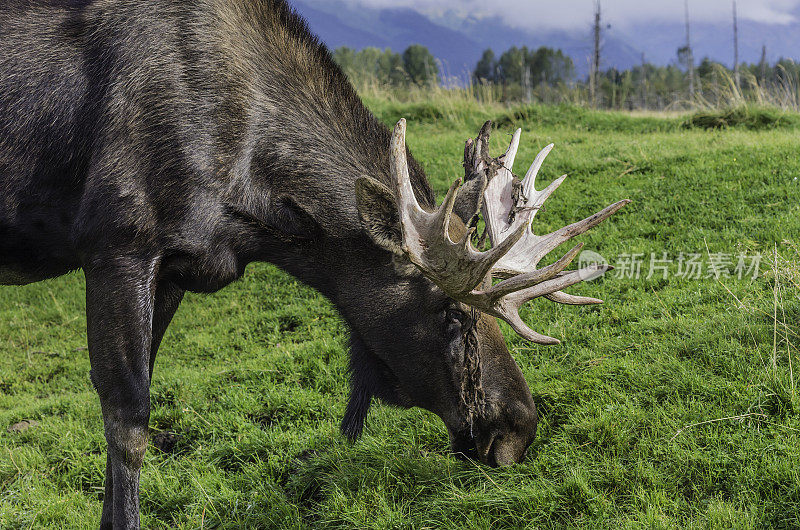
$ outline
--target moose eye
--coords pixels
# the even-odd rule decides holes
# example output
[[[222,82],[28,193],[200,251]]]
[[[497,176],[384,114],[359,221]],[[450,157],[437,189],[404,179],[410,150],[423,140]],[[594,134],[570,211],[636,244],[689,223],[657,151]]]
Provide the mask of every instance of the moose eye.
[[[449,308],[444,311],[445,321],[445,326],[446,334],[453,339],[461,337],[465,322],[466,316],[462,311],[453,308]]]
[[[463,311],[456,309],[450,308],[446,310],[445,314],[448,321],[455,321],[463,325],[466,321],[468,317]]]

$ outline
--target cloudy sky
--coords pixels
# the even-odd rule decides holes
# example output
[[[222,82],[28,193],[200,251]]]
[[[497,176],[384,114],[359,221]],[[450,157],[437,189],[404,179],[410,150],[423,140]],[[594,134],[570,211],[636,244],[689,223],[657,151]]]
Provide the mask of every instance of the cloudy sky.
[[[508,24],[519,26],[570,29],[586,27],[590,23],[593,6],[593,0],[395,0],[348,0],[355,3],[361,3],[377,7],[394,7],[407,6],[431,13],[439,13],[451,9],[461,12],[471,12],[479,16],[492,15],[502,16]],[[652,20],[669,21],[682,21],[684,16],[684,0],[601,0],[604,22],[625,27],[628,23]],[[800,0],[737,0],[739,18],[761,22],[785,24],[794,22],[800,6]],[[719,21],[731,19],[732,0],[689,0],[690,17],[694,21]]]

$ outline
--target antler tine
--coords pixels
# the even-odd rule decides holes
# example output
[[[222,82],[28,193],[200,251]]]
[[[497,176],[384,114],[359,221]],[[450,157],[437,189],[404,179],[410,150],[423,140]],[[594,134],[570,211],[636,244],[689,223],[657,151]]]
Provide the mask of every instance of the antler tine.
[[[612,267],[605,265],[593,265],[586,268],[568,273],[562,275],[525,290],[517,291],[503,297],[502,301],[496,304],[490,309],[484,311],[507,322],[515,332],[527,340],[537,344],[550,345],[560,344],[559,340],[536,332],[526,325],[519,315],[519,310],[523,304],[535,298],[556,293],[563,289],[585,280],[594,278],[604,273]]]
[[[457,194],[457,191],[462,181],[461,179],[457,179],[451,186],[448,191],[442,204],[436,212],[436,220],[435,224],[442,232],[449,242],[449,225]]]
[[[486,231],[493,246],[498,245],[521,224],[525,224],[522,217],[530,213],[522,211],[522,216],[517,216],[515,221],[509,218],[509,214],[515,206],[514,189],[517,180],[512,171],[513,166],[518,150],[521,133],[519,128],[514,134],[506,153],[498,159],[499,164],[494,174],[487,175],[488,182],[484,194],[484,199],[482,205],[482,212],[486,227]]]
[[[534,185],[536,178],[547,156],[555,146],[551,143],[541,150],[536,157],[526,174],[523,180],[523,193],[527,198],[532,192],[536,192]]]
[[[464,160],[463,164],[466,174],[468,175],[470,171],[469,162],[474,159],[474,148],[475,150],[474,142],[472,138],[468,138],[465,143],[464,156]]]
[[[509,147],[504,155],[502,155],[501,160],[504,167],[510,170],[512,169],[515,161],[518,150],[522,129],[520,128],[514,132]]]
[[[533,218],[545,202],[567,178],[567,175],[563,175],[554,181],[544,189],[540,191],[535,190],[535,180],[542,165],[545,159],[555,145],[551,144],[540,151],[535,160],[531,166],[522,182],[522,197],[519,198],[519,203],[525,202],[519,205],[520,210],[519,215],[519,222],[524,222],[530,226]]]
[[[554,277],[563,271],[577,256],[585,245],[581,242],[572,249],[560,259],[556,262],[546,267],[512,277],[499,283],[486,292],[490,295],[503,296],[537,285]]]
[[[554,302],[566,305],[587,305],[602,304],[603,300],[595,298],[577,296],[562,292],[554,292],[544,297]]]
[[[528,288],[510,293],[504,297],[508,304],[518,309],[525,303],[536,298],[556,292],[574,285],[583,281],[594,279],[613,268],[609,265],[591,265],[582,269],[560,274],[554,278]]]
[[[532,287],[506,295],[504,299],[504,303],[499,306],[499,311],[494,315],[509,323],[516,332],[529,341],[540,344],[560,344],[558,340],[535,332],[525,325],[518,313],[523,304],[535,298],[554,293],[568,287],[603,274],[612,267],[605,265],[593,265],[583,269],[567,273]]]
[[[491,121],[486,121],[482,127],[479,133],[476,144],[478,158],[481,160],[489,159],[489,139],[491,132],[491,128],[492,124]]]
[[[620,209],[632,201],[625,199],[611,205],[597,213],[587,218],[562,228],[544,236],[540,236],[529,252],[532,260],[535,263],[561,244],[585,232],[598,225],[615,213]]]
[[[405,138],[406,126],[406,121],[403,117],[396,125],[392,139],[391,146],[391,170],[394,180],[397,192],[397,198],[401,216],[405,215],[408,208],[421,210],[414,193],[410,178],[406,154]]]
[[[504,316],[494,315],[508,323],[514,331],[524,339],[536,344],[547,345],[557,345],[561,343],[561,341],[555,338],[536,332],[526,325],[520,316],[516,311],[513,311]]]
[[[564,181],[568,176],[565,174],[555,180],[543,190],[538,192],[534,188],[533,193],[536,197],[530,207],[533,213],[537,212],[541,208],[544,203],[550,196]],[[525,189],[523,182],[523,190]]]

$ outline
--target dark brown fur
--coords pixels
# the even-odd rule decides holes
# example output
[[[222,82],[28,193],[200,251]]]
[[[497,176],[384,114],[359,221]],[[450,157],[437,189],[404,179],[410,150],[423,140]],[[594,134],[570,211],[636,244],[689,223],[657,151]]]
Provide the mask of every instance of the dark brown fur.
[[[474,451],[488,464],[520,460],[535,433],[536,411],[521,373],[506,349],[496,322],[449,299],[392,249],[397,235],[392,197],[382,192],[389,183],[389,131],[369,113],[327,51],[283,0],[62,0],[7,0],[0,11],[0,234],[0,284],[26,284],[82,268],[87,280],[88,337],[93,383],[99,393],[109,448],[102,527],[137,528],[139,470],[147,442],[149,384],[159,343],[185,291],[212,292],[237,279],[250,261],[272,262],[318,290],[334,302],[351,329],[352,397],[342,426],[346,435],[358,437],[372,396],[400,406],[420,406],[436,412],[447,423],[455,450]],[[467,422],[462,390],[463,370],[471,366],[472,380],[485,397],[481,415]],[[422,169],[411,159],[411,174],[419,202],[430,208],[436,201]],[[357,197],[355,181],[365,176],[378,185]],[[465,347],[469,329],[474,330],[473,349]],[[476,358],[480,358],[481,377],[475,382]]]

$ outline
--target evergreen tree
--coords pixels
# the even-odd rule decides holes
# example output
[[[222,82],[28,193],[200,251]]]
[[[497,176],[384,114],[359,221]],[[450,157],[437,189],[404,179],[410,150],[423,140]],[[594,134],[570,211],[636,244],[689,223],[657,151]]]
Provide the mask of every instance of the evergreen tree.
[[[402,58],[406,73],[411,81],[419,85],[426,85],[435,84],[438,78],[439,70],[435,60],[433,56],[426,47],[418,44],[415,44],[408,47],[404,52]]]
[[[488,49],[483,52],[481,59],[479,60],[473,73],[473,79],[478,82],[483,81],[492,83],[499,81],[498,72],[498,63],[496,59],[495,54],[492,49]]]

